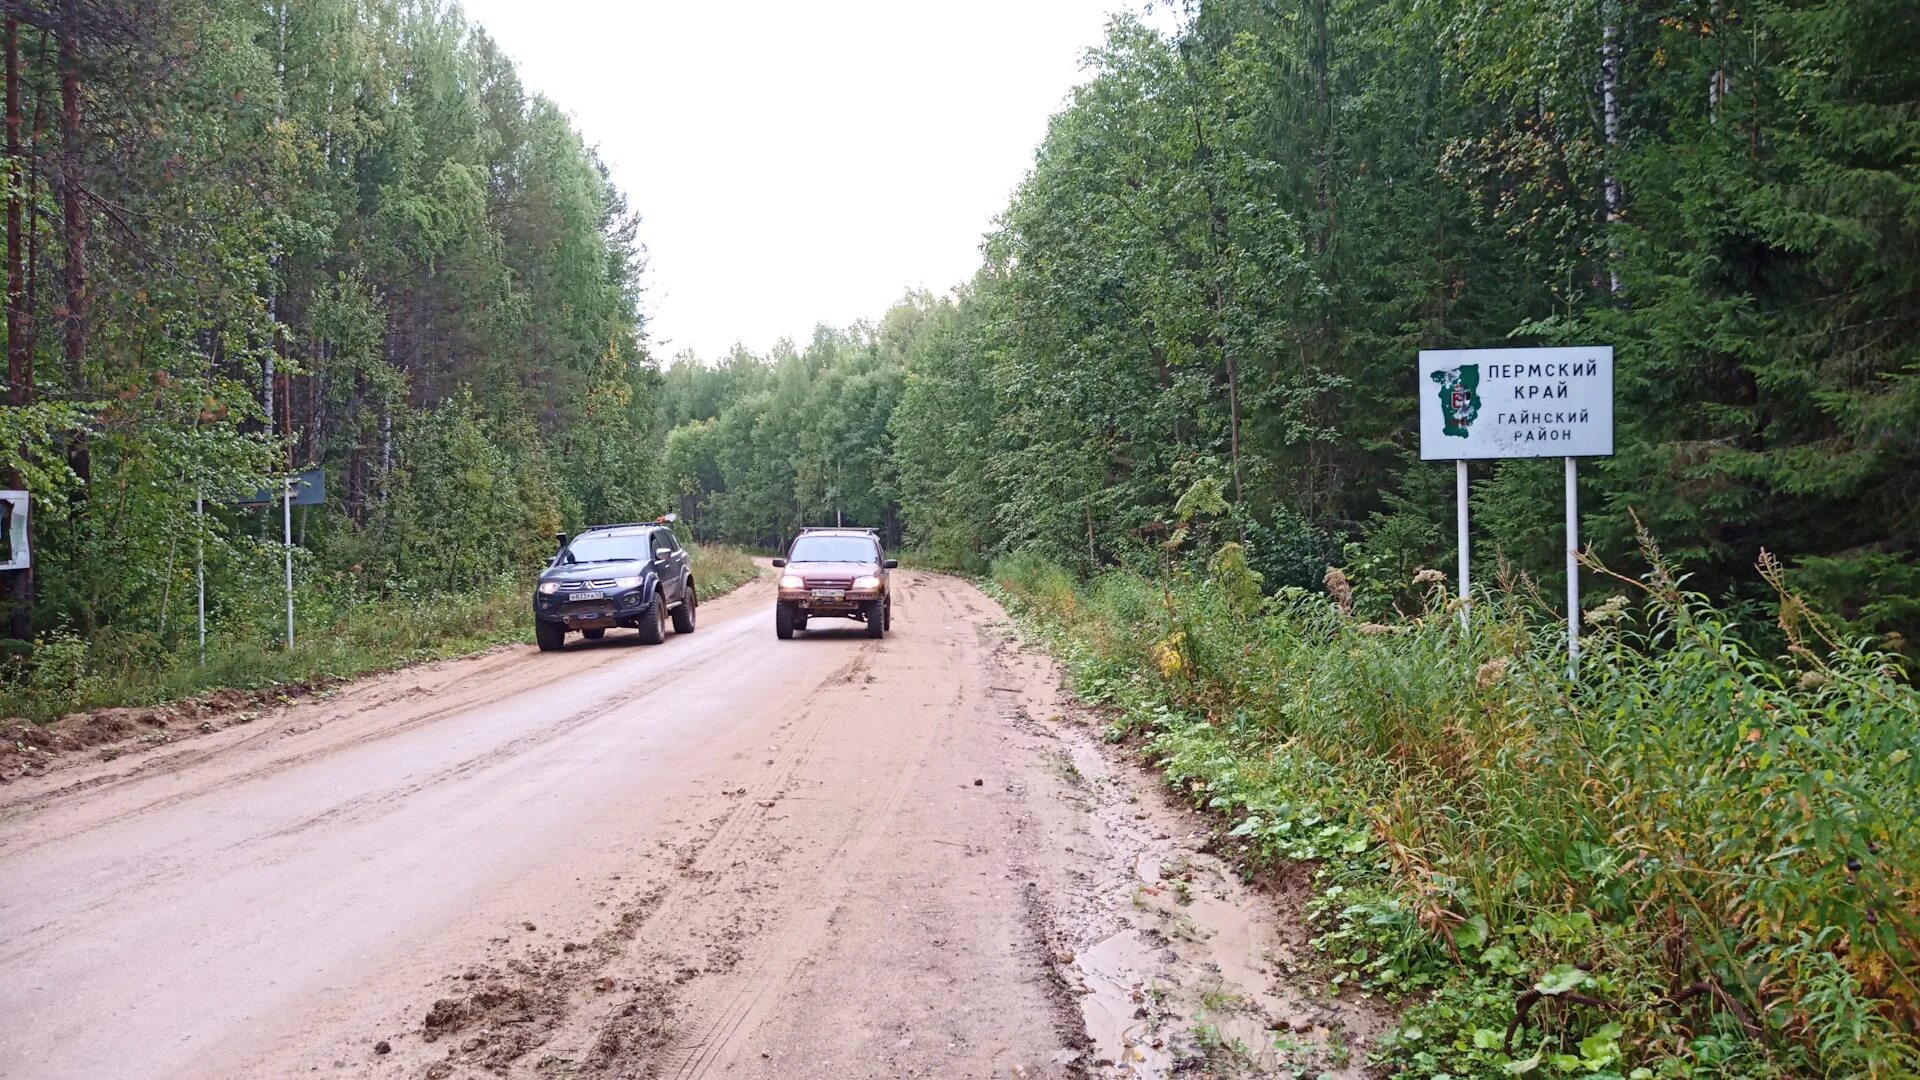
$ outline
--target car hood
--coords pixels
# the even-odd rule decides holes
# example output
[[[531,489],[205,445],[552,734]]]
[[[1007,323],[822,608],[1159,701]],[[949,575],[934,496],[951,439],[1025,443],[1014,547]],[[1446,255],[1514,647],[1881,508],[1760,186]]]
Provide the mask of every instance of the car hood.
[[[879,566],[871,562],[804,562],[800,563],[789,563],[782,572],[786,574],[795,574],[807,580],[816,578],[835,579],[849,578],[865,575],[878,575]]]
[[[539,575],[539,581],[560,580],[603,580],[617,577],[642,575],[651,565],[650,560],[624,560],[615,562],[563,564],[545,569]]]

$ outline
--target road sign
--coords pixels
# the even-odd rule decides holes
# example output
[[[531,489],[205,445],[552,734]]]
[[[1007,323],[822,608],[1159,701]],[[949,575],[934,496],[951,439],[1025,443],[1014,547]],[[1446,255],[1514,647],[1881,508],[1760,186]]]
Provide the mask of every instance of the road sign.
[[[326,499],[325,472],[324,467],[315,467],[290,476],[288,480],[292,485],[291,505],[322,505]],[[240,505],[262,505],[282,502],[284,494],[279,484],[233,501]]]
[[[1430,460],[1611,456],[1614,436],[1613,395],[1614,349],[1610,346],[1445,350],[1421,350],[1419,357],[1421,458]]]
[[[1569,676],[1575,675],[1579,648],[1577,457],[1611,456],[1614,451],[1613,346],[1422,350],[1418,359],[1421,458],[1456,461],[1458,577],[1463,628],[1471,599],[1468,516],[1469,459],[1562,457],[1564,464]]]
[[[30,509],[28,492],[20,490],[0,490],[0,571],[15,571],[28,569],[31,565],[28,522]]]

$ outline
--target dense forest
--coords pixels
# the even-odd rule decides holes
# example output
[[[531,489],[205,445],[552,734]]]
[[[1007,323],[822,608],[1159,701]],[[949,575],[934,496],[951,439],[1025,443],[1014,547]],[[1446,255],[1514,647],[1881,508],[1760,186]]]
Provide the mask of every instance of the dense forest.
[[[1920,618],[1920,183],[1919,21],[1901,0],[1681,6],[1209,0],[1173,38],[1118,19],[985,247],[983,268],[953,299],[911,298],[875,326],[760,360],[737,357],[715,371],[668,369],[668,381],[714,388],[671,398],[668,422],[714,421],[674,436],[701,464],[674,477],[715,511],[707,527],[747,540],[819,518],[829,489],[867,525],[897,502],[909,543],[962,566],[1011,550],[1037,550],[1084,569],[1127,562],[1167,530],[1177,499],[1200,481],[1220,484],[1233,508],[1230,526],[1270,585],[1316,585],[1330,563],[1407,579],[1418,565],[1446,565],[1451,547],[1451,470],[1416,460],[1414,354],[1422,347],[1605,343],[1618,347],[1618,454],[1582,472],[1588,536],[1605,557],[1632,560],[1638,521],[1713,593],[1762,594],[1753,566],[1763,547],[1788,559],[1796,585],[1859,627],[1911,634]],[[1487,561],[1557,577],[1561,544],[1557,461],[1475,465],[1475,519]],[[843,370],[875,390],[828,412],[802,394],[803,374]],[[884,433],[871,412],[895,379],[902,387]],[[816,471],[831,445],[843,447],[844,483]],[[792,449],[792,481],[759,478],[783,449]]]
[[[10,484],[32,491],[34,573],[6,575],[14,638],[88,642],[96,668],[192,648],[196,549],[205,546],[209,618],[215,642],[264,637],[278,623],[281,510],[234,505],[291,469],[326,468],[328,502],[295,511],[301,617],[325,625],[343,597],[470,592],[524,571],[567,523],[661,513],[653,383],[636,308],[643,262],[631,213],[599,160],[555,104],[524,91],[510,61],[452,6],[432,0],[79,0],[6,5],[8,399],[0,419]]]
[[[1619,348],[1619,454],[1585,471],[1588,535],[1605,557],[1629,557],[1638,521],[1714,593],[1757,595],[1752,565],[1763,547],[1786,558],[1797,585],[1858,628],[1910,633],[1920,615],[1920,388],[1920,186],[1920,77],[1908,61],[1920,24],[1898,0],[1652,10],[1601,4],[1195,3],[1173,36],[1117,18],[984,248],[980,272],[950,297],[910,296],[876,323],[819,331],[810,343],[654,368],[644,348],[635,214],[557,105],[527,93],[487,35],[439,0],[75,0],[7,6],[8,398],[0,417],[11,482],[34,492],[34,574],[5,576],[14,639],[68,632],[138,650],[177,649],[192,622],[192,550],[205,546],[212,622],[238,634],[272,624],[277,522],[232,501],[291,468],[326,467],[329,502],[297,513],[302,596],[472,591],[523,569],[566,524],[650,515],[677,500],[701,535],[772,545],[801,523],[858,521],[954,566],[1030,549],[1087,569],[1131,561],[1166,532],[1181,494],[1213,483],[1267,585],[1316,585],[1328,564],[1403,574],[1448,557],[1450,476],[1414,459],[1412,355],[1421,347],[1602,342]],[[1551,575],[1560,545],[1553,462],[1475,466],[1476,519],[1487,561]]]

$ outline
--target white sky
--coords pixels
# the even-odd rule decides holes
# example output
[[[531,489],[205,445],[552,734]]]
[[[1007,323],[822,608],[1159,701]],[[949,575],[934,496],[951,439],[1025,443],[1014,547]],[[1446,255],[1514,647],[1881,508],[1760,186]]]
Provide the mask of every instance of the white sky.
[[[759,352],[784,335],[804,344],[816,324],[876,318],[911,286],[942,292],[968,279],[979,264],[979,241],[1026,172],[1047,125],[1079,78],[1082,53],[1102,40],[1108,12],[1136,6],[1138,0],[832,0],[826,3],[684,0],[461,0],[462,7],[517,61],[526,87],[554,99],[599,150],[642,219],[641,235],[650,255],[643,305],[654,355],[663,362],[685,348],[713,360],[738,341]]]

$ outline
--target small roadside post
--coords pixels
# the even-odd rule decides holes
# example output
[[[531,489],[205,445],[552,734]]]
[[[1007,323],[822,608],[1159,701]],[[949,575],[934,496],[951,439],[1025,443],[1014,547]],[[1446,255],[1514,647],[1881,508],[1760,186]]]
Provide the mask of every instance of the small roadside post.
[[[205,578],[204,535],[205,525],[204,498],[202,494],[197,493],[195,500],[196,568],[198,650],[199,666],[205,666],[206,631]]]
[[[295,611],[293,585],[293,546],[291,525],[293,498],[295,483],[294,478],[290,477],[283,483],[282,493],[283,513],[283,539],[286,615],[286,639],[288,651],[292,651],[295,643]]]
[[[1613,346],[1570,347],[1422,350],[1417,361],[1422,460],[1453,460],[1456,465],[1457,537],[1462,626],[1471,600],[1469,572],[1468,465],[1470,460],[1563,457],[1564,469],[1569,678],[1575,676],[1579,651],[1578,518],[1577,459],[1614,454]]]

